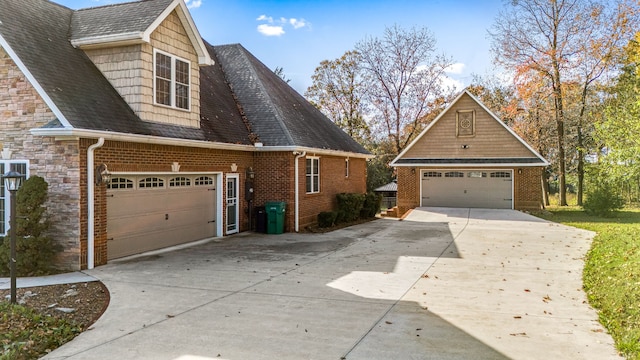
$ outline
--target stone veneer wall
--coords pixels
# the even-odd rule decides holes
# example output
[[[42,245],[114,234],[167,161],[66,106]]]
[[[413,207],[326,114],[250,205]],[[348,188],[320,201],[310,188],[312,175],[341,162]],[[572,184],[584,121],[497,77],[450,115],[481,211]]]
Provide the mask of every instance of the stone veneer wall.
[[[79,218],[79,188],[80,166],[79,150],[77,141],[56,141],[51,138],[35,137],[29,133],[29,129],[43,126],[56,118],[37,92],[4,50],[0,47],[0,143],[13,151],[12,160],[28,160],[30,176],[42,176],[49,185],[48,191],[47,214],[51,221],[51,236],[63,248],[56,261],[62,267],[74,270],[79,269],[79,260],[80,252],[78,244],[80,235]]]

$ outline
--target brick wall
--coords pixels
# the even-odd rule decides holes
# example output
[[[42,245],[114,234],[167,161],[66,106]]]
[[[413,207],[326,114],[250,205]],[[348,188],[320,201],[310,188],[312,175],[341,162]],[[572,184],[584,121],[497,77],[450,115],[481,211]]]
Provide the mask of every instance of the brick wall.
[[[526,168],[515,168],[506,170],[513,170],[514,178],[514,208],[517,210],[534,210],[542,208],[542,194],[541,177],[544,169],[540,167],[528,167]],[[401,216],[409,210],[420,206],[420,169],[407,167],[397,167],[398,184],[397,203],[399,216]]]
[[[419,179],[420,173],[419,169],[406,167],[397,167],[397,186],[398,184],[397,199],[398,215],[401,216],[409,210],[419,206],[420,204],[420,186]]]
[[[49,186],[48,190],[47,213],[51,222],[51,236],[55,242],[61,245],[62,251],[58,254],[57,264],[72,269],[78,269],[80,253],[77,244],[80,236],[79,217],[79,191],[80,161],[78,144],[76,140],[59,141],[49,138],[34,137],[30,134],[29,129],[43,126],[56,118],[37,92],[2,48],[0,48],[0,142],[4,148],[12,149],[12,160],[28,160],[30,177],[35,175],[43,177]]]
[[[542,185],[543,167],[528,167],[526,168],[518,168],[514,169],[514,192],[515,196],[514,201],[514,208],[520,210],[538,210],[543,207],[542,190]]]
[[[105,141],[104,146],[95,150],[95,164],[105,163],[111,172],[171,172],[171,164],[177,161],[180,165],[180,172],[208,172],[237,173],[239,177],[239,231],[245,231],[249,229],[248,218],[248,204],[244,199],[244,190],[247,168],[253,165],[253,153],[247,152],[184,147],[112,141]],[[94,243],[95,251],[94,258],[96,266],[107,263],[107,228],[106,186],[100,186],[96,188],[95,201],[95,224]],[[87,190],[86,186],[87,180],[86,165],[81,174],[81,238],[80,245],[82,253],[81,260],[81,268],[86,268],[88,216]],[[82,139],[80,143],[83,165],[86,161],[86,149],[97,141],[93,139]],[[225,187],[223,181],[223,188],[217,190],[222,191],[223,205],[225,202]],[[222,206],[223,211],[222,218],[226,219],[226,208]],[[236,171],[232,172],[231,165],[235,163],[237,167]]]

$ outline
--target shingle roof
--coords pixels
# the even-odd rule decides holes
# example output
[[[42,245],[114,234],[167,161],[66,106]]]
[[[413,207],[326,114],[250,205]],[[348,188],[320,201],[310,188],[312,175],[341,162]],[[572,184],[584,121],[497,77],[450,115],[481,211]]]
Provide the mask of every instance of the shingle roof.
[[[253,131],[258,134],[262,143],[266,146],[295,146],[369,154],[364,148],[343,131],[266,66],[239,44],[234,44],[214,47],[218,59],[229,81],[251,124]]]
[[[105,6],[82,9],[75,11],[72,17],[70,37],[71,41],[86,38],[140,32],[144,32],[162,13],[174,0],[156,0],[152,1],[146,0],[144,1],[116,4]]]
[[[280,78],[240,45],[214,46],[204,43],[211,58],[217,58],[215,66],[200,66],[201,128],[193,128],[142,121],[82,50],[72,47],[69,36],[89,36],[126,31],[137,31],[148,26],[172,1],[168,0],[150,0],[75,11],[45,0],[0,0],[0,35],[51,101],[49,105],[60,118],[47,124],[45,128],[71,128],[237,144],[251,145],[253,140],[259,140],[266,146],[283,146],[304,147],[367,154],[366,150],[340,129]],[[98,29],[86,25],[96,25]],[[246,117],[241,116],[242,109]]]

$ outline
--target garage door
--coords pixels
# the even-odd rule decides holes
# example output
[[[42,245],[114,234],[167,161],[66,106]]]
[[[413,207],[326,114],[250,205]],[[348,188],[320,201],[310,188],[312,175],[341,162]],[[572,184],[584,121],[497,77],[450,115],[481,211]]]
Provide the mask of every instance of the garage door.
[[[107,247],[108,259],[112,259],[216,236],[216,175],[169,176],[163,175],[145,175],[143,176],[114,176],[107,191]]]
[[[421,205],[435,207],[459,207],[482,208],[499,208],[512,209],[512,172],[501,170],[430,170],[422,172],[421,189],[422,198]]]

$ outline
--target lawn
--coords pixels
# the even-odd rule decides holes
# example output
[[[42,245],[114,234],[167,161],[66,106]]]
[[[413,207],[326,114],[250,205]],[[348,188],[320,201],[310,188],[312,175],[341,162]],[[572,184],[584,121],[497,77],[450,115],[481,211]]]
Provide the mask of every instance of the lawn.
[[[598,310],[600,322],[604,325],[612,336],[620,353],[628,359],[640,360],[640,209],[627,209],[615,213],[612,217],[608,218],[587,215],[578,207],[564,207],[550,206],[547,213],[537,215],[547,220],[593,231],[597,233],[591,248],[586,256],[583,274],[583,285],[591,305]]]

